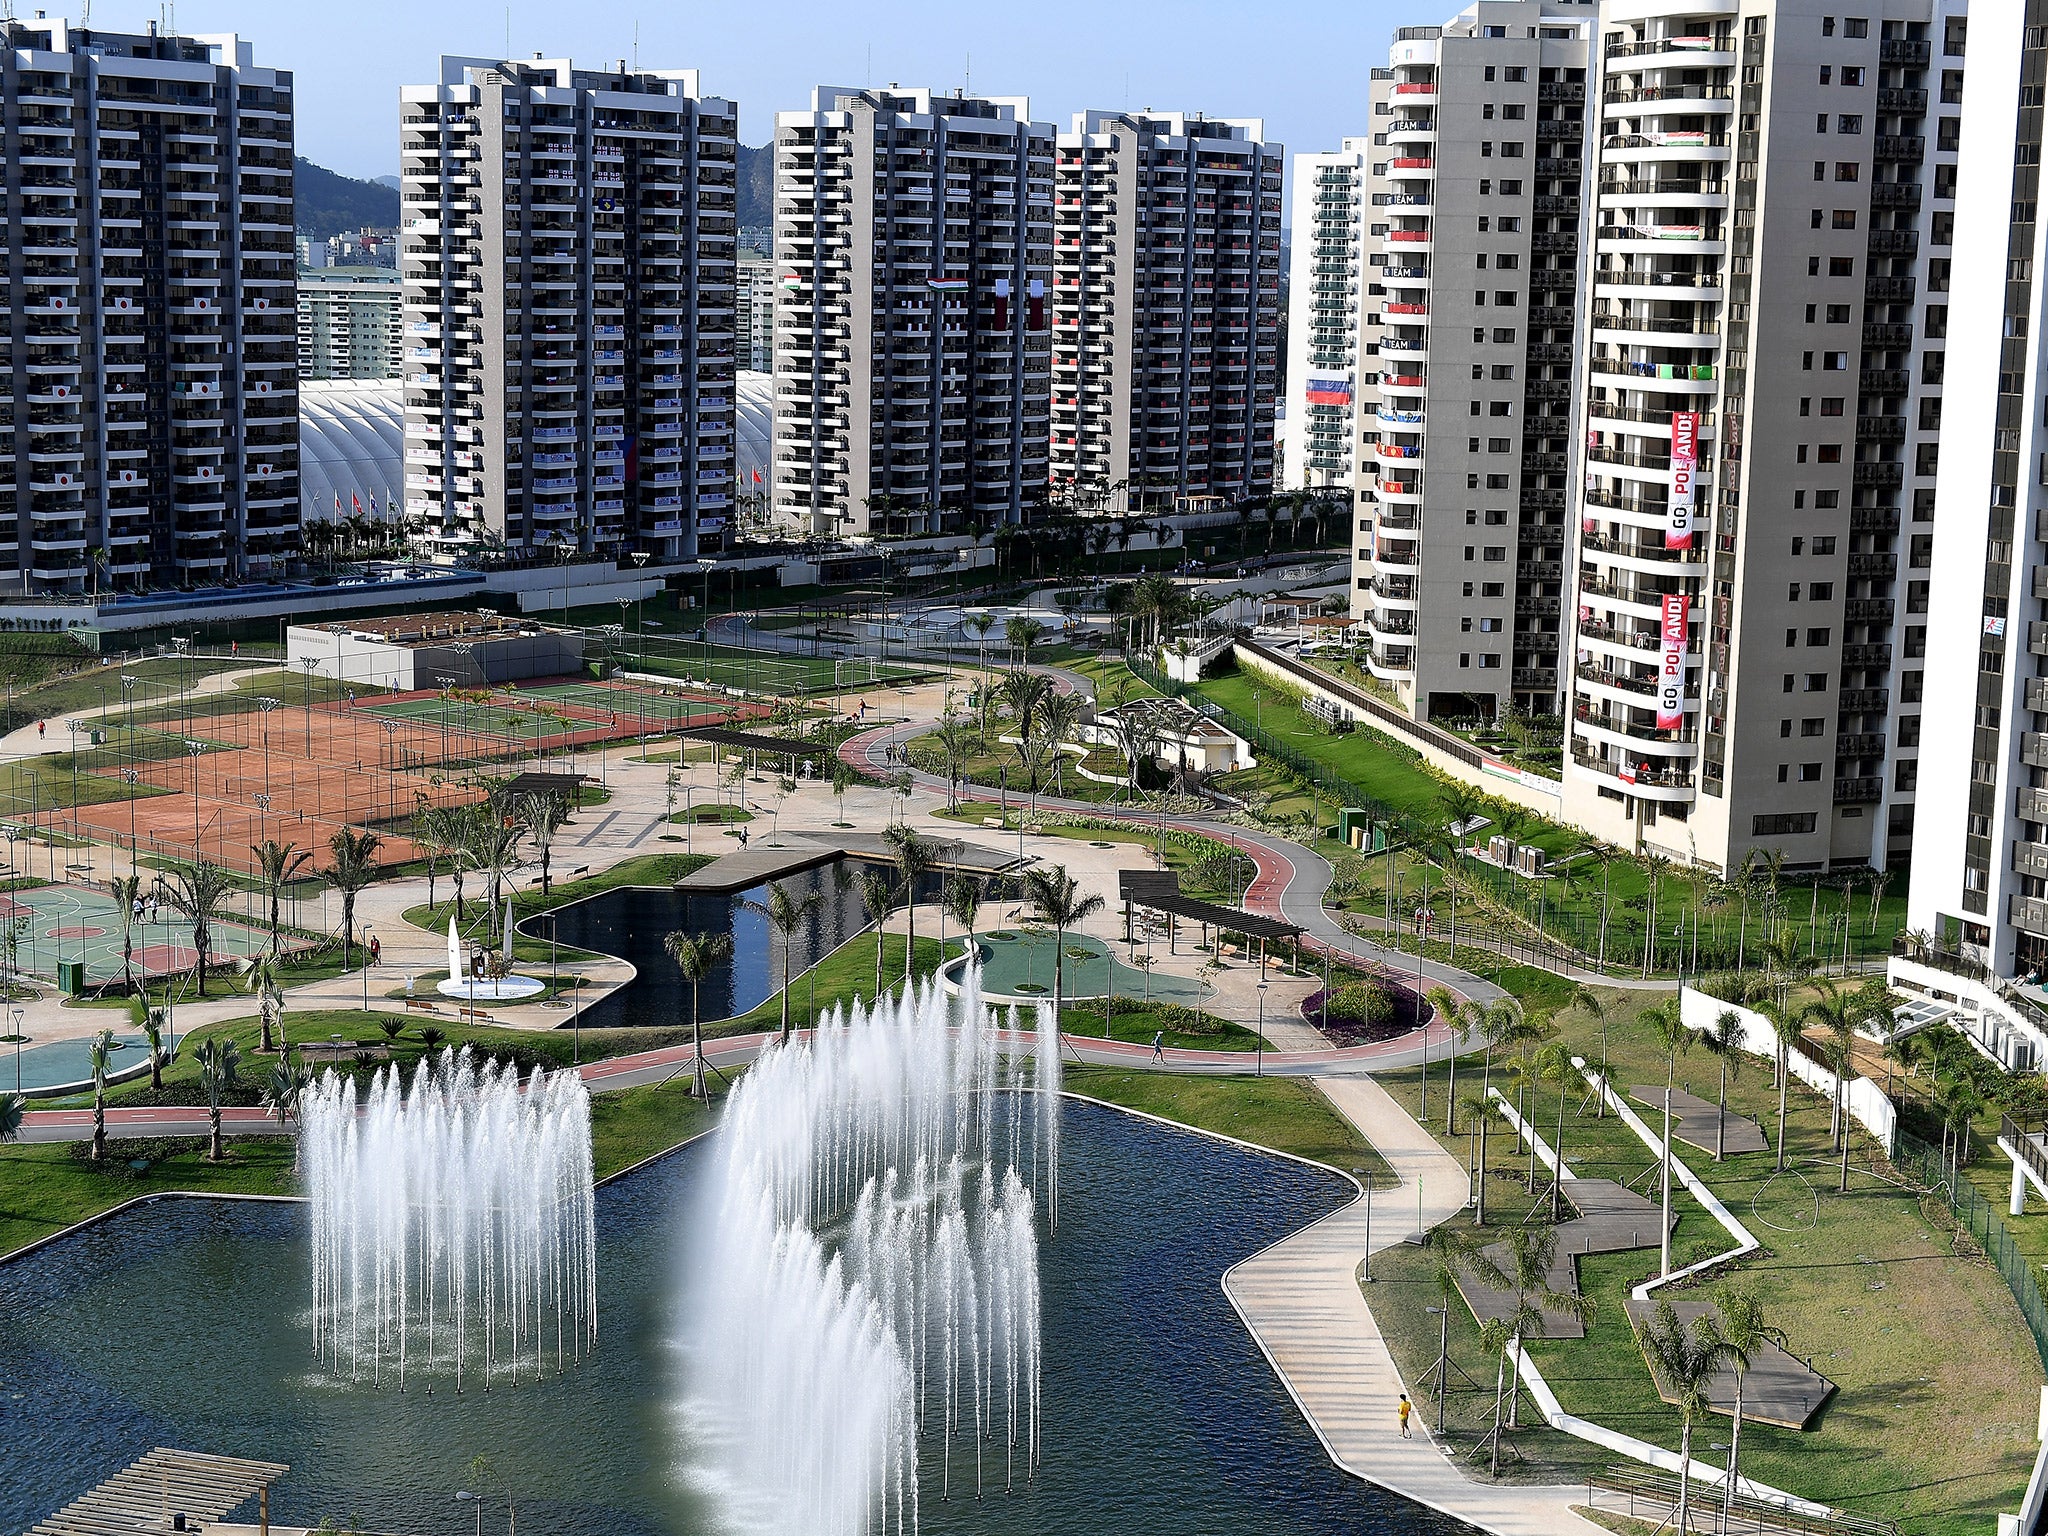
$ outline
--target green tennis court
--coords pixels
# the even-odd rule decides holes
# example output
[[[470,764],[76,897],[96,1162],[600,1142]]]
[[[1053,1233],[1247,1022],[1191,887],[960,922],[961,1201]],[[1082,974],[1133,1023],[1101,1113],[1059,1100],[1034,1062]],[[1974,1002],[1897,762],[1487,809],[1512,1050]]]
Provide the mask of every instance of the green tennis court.
[[[87,982],[100,985],[123,977],[123,923],[119,903],[102,891],[69,885],[48,885],[19,890],[0,898],[0,923],[20,923],[17,962],[21,971],[54,981],[60,962],[85,960]],[[154,977],[189,969],[196,959],[190,924],[164,902],[157,907],[156,921],[145,920],[132,926],[133,964],[136,973]],[[216,961],[254,955],[268,946],[268,934],[246,923],[217,919],[209,927],[209,952]]]
[[[592,683],[564,683],[519,690],[524,697],[537,697],[581,710],[611,712],[621,724],[630,723],[637,728],[643,719],[650,730],[663,730],[723,719],[730,707],[638,688]]]
[[[1060,971],[1063,996],[1073,999],[1102,997],[1109,992],[1113,966],[1116,993],[1123,997],[1140,997],[1199,1006],[1203,991],[1200,980],[1134,968],[1113,957],[1108,946],[1090,936],[1065,934],[1065,959]],[[1033,929],[1008,929],[976,934],[982,953],[982,987],[985,995],[1001,998],[1050,998],[1054,978],[1055,934]]]
[[[564,734],[565,726],[561,720],[532,711],[444,698],[434,695],[372,704],[357,704],[356,711],[411,722],[436,729],[531,742]],[[571,722],[567,728],[574,730],[578,722]]]

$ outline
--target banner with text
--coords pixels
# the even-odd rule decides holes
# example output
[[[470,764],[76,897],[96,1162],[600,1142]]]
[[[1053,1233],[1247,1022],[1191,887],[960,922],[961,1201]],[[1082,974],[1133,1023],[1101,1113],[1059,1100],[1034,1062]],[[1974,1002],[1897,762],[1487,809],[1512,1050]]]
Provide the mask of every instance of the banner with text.
[[[1679,730],[1683,723],[1685,661],[1688,639],[1688,596],[1673,593],[1662,598],[1661,651],[1657,698],[1657,728],[1661,730]]]
[[[1697,442],[1699,414],[1695,412],[1672,412],[1670,461],[1672,480],[1668,503],[1668,520],[1665,542],[1667,549],[1688,549],[1692,548],[1695,508],[1695,481],[1698,461]]]

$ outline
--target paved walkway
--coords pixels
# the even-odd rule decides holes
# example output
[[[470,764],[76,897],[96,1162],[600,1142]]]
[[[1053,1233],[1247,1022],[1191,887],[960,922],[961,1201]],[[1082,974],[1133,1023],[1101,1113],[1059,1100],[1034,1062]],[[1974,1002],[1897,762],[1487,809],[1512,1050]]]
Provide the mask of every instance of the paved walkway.
[[[1367,1251],[1368,1201],[1363,1198],[1235,1266],[1224,1275],[1223,1288],[1335,1462],[1348,1473],[1503,1536],[1589,1536],[1598,1528],[1570,1512],[1583,1488],[1478,1483],[1467,1478],[1434,1442],[1422,1401],[1412,1419],[1413,1439],[1398,1437],[1395,1405],[1406,1386],[1362,1294],[1355,1272]],[[1376,1189],[1370,1200],[1371,1252],[1380,1252],[1448,1219],[1463,1208],[1469,1191],[1466,1170],[1378,1084],[1366,1077],[1318,1080],[1330,1100],[1368,1139],[1399,1177],[1395,1189]]]
[[[1721,1111],[1717,1103],[1676,1087],[1670,1091],[1671,1137],[1713,1155],[1738,1155],[1768,1150],[1767,1141],[1758,1122],[1735,1113]],[[1662,1113],[1665,1090],[1662,1085],[1632,1085],[1627,1092],[1632,1099]],[[1721,1122],[1720,1142],[1717,1146],[1717,1122]]]

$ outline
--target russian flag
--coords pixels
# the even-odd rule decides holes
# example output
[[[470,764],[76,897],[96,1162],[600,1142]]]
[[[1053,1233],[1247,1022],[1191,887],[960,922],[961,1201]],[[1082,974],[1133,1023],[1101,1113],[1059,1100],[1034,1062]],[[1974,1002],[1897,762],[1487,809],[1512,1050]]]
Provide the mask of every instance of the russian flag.
[[[1319,379],[1311,377],[1306,382],[1305,398],[1307,403],[1322,405],[1345,405],[1350,403],[1352,398],[1352,386],[1348,380]]]

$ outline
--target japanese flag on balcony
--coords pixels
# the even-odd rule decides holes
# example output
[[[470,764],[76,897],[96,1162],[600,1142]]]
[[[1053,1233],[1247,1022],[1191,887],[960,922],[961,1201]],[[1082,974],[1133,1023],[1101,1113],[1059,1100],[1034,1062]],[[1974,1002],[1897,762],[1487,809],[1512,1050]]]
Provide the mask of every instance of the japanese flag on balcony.
[[[212,479],[213,471],[210,466],[199,466],[197,472],[198,477],[202,479]]]
[[[54,396],[59,399],[68,398],[70,391],[69,386],[63,385],[55,385],[52,390]]]
[[[266,381],[260,381],[253,384],[251,388],[254,393],[261,394],[266,394],[271,392],[271,384]]]
[[[122,469],[118,475],[118,484],[134,484],[139,482],[139,477],[136,471],[131,469]]]
[[[59,488],[69,487],[72,483],[72,475],[68,472],[58,472],[55,477],[55,483]]]
[[[112,303],[112,308],[116,310],[125,311],[133,308],[133,299],[126,296],[115,297]]]
[[[202,310],[209,308],[209,300],[203,296],[195,297],[193,302],[195,308]]]
[[[66,300],[60,296],[53,296],[50,300],[50,307],[57,310],[62,310],[66,308]]]
[[[259,297],[254,300],[254,308],[259,311],[266,311],[269,307],[269,300],[266,298]]]

